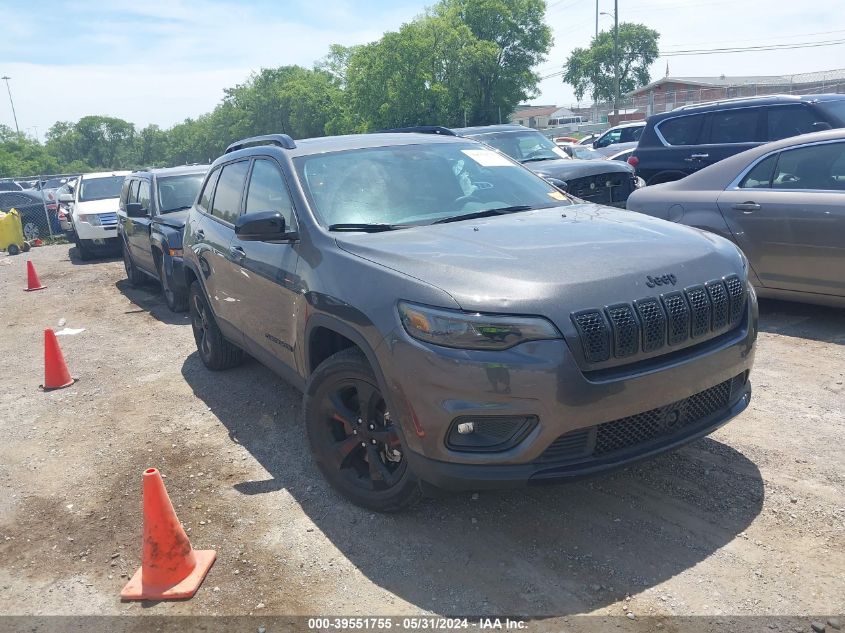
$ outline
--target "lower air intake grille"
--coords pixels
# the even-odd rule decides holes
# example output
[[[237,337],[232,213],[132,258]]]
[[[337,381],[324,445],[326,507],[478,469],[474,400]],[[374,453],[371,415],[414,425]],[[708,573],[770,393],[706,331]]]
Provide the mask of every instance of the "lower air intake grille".
[[[667,438],[693,432],[709,417],[727,408],[740,392],[747,380],[747,371],[731,379],[689,397],[659,408],[601,424],[576,430],[558,437],[546,450],[535,463],[548,464],[553,463],[558,464],[598,457],[635,447],[663,437]]]
[[[658,436],[671,434],[686,426],[695,423],[727,406],[730,398],[732,381],[728,380],[702,392],[669,405],[610,422],[598,425],[594,455],[599,455],[615,451],[648,441]]]

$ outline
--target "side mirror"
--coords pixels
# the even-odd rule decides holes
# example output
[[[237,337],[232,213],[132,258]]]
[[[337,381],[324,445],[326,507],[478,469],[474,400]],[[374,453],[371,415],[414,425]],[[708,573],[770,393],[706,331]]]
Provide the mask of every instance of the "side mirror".
[[[235,234],[238,239],[245,241],[264,241],[268,242],[279,241],[289,241],[297,237],[296,232],[288,232],[284,217],[277,211],[260,211],[240,215],[235,224]]]
[[[126,204],[126,212],[128,217],[137,218],[146,217],[147,213],[146,209],[144,209],[140,203],[134,202]]]
[[[563,180],[551,177],[547,177],[544,179],[557,189],[562,192],[566,193],[568,189],[568,184]]]
[[[59,196],[59,202],[62,203],[72,203],[74,200],[74,196],[68,193],[64,193]]]

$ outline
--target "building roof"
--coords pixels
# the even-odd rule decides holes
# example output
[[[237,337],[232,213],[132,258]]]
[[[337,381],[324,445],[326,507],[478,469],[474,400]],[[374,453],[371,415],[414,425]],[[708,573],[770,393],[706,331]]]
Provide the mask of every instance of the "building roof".
[[[710,76],[668,76],[662,77],[648,84],[629,93],[633,95],[639,94],[668,83],[675,83],[705,87],[728,87],[757,84],[762,85],[783,85],[832,81],[845,79],[845,68],[832,70],[786,75]]]
[[[556,112],[559,108],[555,105],[549,106],[521,106],[512,114],[510,118],[523,118],[541,116],[550,116]]]

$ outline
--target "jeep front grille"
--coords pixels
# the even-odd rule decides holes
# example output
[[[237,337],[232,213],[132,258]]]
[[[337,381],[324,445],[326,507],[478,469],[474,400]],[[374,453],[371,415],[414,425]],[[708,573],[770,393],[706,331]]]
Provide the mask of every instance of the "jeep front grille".
[[[747,298],[744,285],[738,276],[732,275],[724,278],[666,293],[658,297],[647,297],[631,303],[614,304],[602,309],[590,309],[573,313],[571,317],[578,333],[585,360],[591,364],[607,362],[612,357],[620,359],[634,356],[639,352],[652,353],[665,347],[679,346],[694,338],[704,340],[735,326],[742,320]]]
[[[634,179],[629,173],[619,172],[578,178],[566,179],[568,192],[577,197],[596,204],[616,203],[625,202],[634,188]]]
[[[743,372],[731,379],[681,400],[644,412],[593,426],[575,430],[560,436],[551,444],[535,463],[556,464],[599,457],[632,448],[664,438],[669,439],[687,432],[693,432],[713,415],[728,408],[747,382],[747,373]]]

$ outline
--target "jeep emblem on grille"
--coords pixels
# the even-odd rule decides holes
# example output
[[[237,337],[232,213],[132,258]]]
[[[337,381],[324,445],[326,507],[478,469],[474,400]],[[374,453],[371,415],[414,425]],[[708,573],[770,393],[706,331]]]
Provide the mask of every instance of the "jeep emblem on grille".
[[[665,274],[665,275],[653,277],[652,275],[647,276],[647,281],[646,285],[650,288],[653,288],[657,286],[668,285],[676,285],[677,279],[674,274]]]

